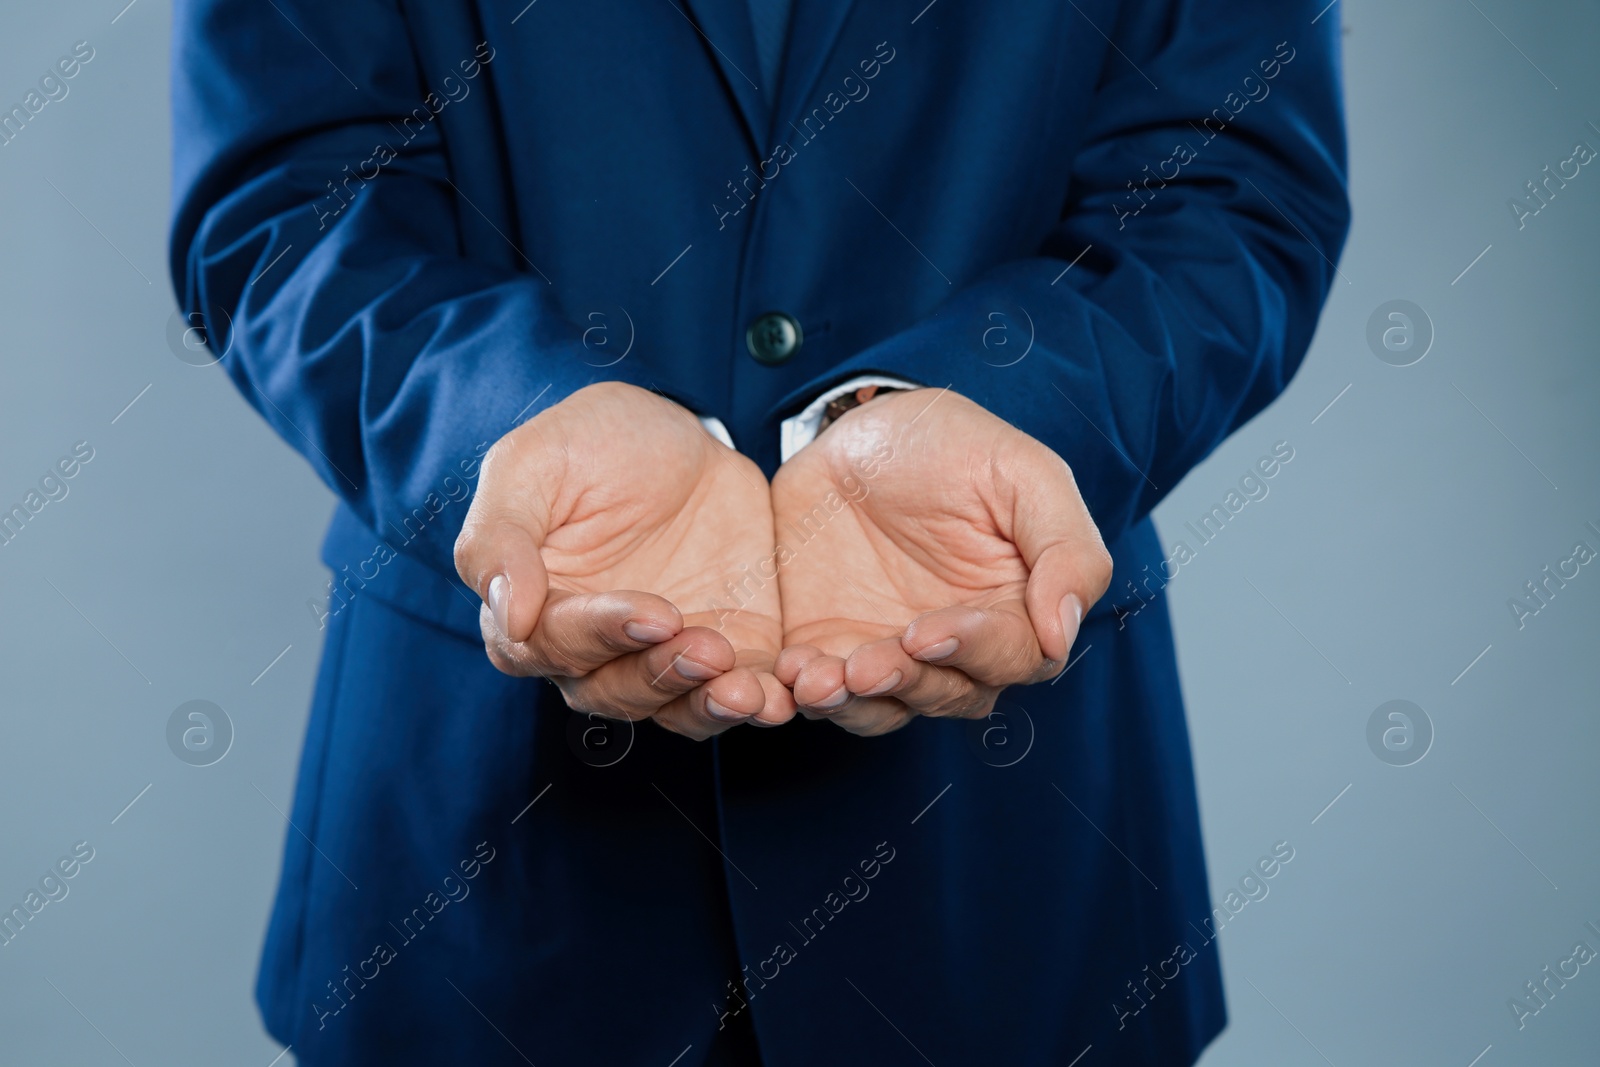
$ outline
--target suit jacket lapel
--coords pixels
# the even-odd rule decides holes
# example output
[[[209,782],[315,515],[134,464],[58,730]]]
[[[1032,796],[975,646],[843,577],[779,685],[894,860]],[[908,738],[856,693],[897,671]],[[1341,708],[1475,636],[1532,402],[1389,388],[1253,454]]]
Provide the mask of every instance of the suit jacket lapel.
[[[724,79],[736,101],[751,145],[758,153],[763,150],[774,104],[775,87],[761,85],[761,68],[756,49],[747,0],[680,0],[667,0],[694,23],[705,46],[715,59]]]
[[[812,96],[853,5],[854,0],[794,0],[789,34],[785,44],[782,83],[776,96],[775,112],[778,122],[773,125],[771,136],[784,141],[788,124],[817,103]],[[750,0],[735,0],[742,5]]]

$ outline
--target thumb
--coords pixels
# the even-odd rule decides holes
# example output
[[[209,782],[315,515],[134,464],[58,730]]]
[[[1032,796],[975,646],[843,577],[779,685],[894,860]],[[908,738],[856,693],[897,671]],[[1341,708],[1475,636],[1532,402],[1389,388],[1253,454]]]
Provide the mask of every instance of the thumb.
[[[1053,453],[1044,476],[1031,478],[1015,494],[1013,539],[1030,571],[1025,597],[1026,608],[1042,653],[1053,661],[1064,662],[1077,635],[1083,615],[1102,596],[1110,584],[1112,568],[1110,557],[1065,462]]]
[[[520,643],[530,639],[549,593],[548,577],[540,551],[551,520],[548,491],[513,491],[513,481],[526,485],[540,485],[547,472],[525,469],[526,465],[493,460],[498,452],[507,455],[498,444],[486,457],[480,473],[480,483],[453,552],[458,575],[478,593],[494,618],[495,625],[508,640]]]

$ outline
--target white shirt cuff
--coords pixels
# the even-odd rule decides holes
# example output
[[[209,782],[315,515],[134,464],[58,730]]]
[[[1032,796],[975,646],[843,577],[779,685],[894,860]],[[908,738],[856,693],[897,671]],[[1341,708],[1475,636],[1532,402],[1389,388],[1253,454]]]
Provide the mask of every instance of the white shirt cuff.
[[[868,386],[876,386],[907,390],[922,388],[919,384],[896,378],[877,375],[865,375],[849,380],[823,393],[798,414],[782,421],[780,428],[780,462],[786,462],[817,437],[827,407],[833,400]]]
[[[736,447],[724,423],[719,418],[712,416],[697,416],[699,422],[706,432],[716,440],[732,449]]]

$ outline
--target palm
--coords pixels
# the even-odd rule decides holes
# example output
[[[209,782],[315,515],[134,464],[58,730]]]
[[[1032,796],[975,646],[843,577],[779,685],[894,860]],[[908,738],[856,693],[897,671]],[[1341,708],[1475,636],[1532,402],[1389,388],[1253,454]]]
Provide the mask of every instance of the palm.
[[[742,563],[752,571],[773,552],[770,494],[764,477],[754,463],[711,439],[687,411],[661,398],[631,389],[622,399],[605,395],[568,412],[557,424],[540,426],[529,446],[546,448],[563,467],[549,504],[550,526],[541,550],[552,593],[599,593],[621,589],[653,593],[678,605],[686,625],[720,629],[743,660],[751,650],[766,658],[776,653],[780,636],[777,582],[747,579]],[[727,586],[745,579],[736,596]]]
[[[1109,580],[1110,562],[1064,460],[1042,444],[956,394],[908,390],[853,411],[781,468],[770,489],[752,461],[719,444],[680,406],[627,384],[605,383],[586,387],[503,438],[486,458],[477,495],[456,547],[457,569],[486,601],[480,619],[490,660],[506,673],[552,678],[574,709],[627,718],[647,717],[688,736],[707,737],[751,717],[776,726],[804,705],[861,734],[895,729],[914,714],[981,716],[1003,686],[1041,679],[1066,654],[1085,606],[1101,596]]]
[[[918,615],[956,605],[989,608],[1023,599],[1030,571],[999,516],[1011,512],[1005,485],[994,478],[993,463],[1004,461],[1016,432],[997,419],[970,417],[977,406],[956,395],[917,391],[884,397],[847,415],[781,468],[772,489],[778,543],[792,549],[780,574],[785,645],[811,645],[830,655],[844,657],[859,646],[901,634]]]

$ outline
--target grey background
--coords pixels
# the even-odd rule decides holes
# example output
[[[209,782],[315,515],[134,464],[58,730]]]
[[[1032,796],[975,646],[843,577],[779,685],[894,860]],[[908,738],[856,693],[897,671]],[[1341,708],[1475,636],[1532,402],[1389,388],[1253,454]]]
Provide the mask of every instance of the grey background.
[[[1596,432],[1600,161],[1588,166],[1520,231],[1505,201],[1582,139],[1600,149],[1600,7],[1501,0],[1358,1],[1326,13],[1344,21],[1356,223],[1309,360],[1284,397],[1187,478],[1156,513],[1167,543],[1221,498],[1274,442],[1289,441],[1296,457],[1171,584],[1214,894],[1220,897],[1274,842],[1289,841],[1297,855],[1220,937],[1233,1021],[1204,1064],[1589,1064],[1600,1058],[1600,966],[1587,967],[1519,1033],[1506,1001],[1600,926],[1600,732],[1595,719],[1600,678],[1600,565],[1589,565],[1520,631],[1506,601],[1580,539],[1600,549],[1600,439]],[[0,955],[0,1064],[269,1064],[280,1048],[263,1033],[250,997],[320,642],[307,602],[324,588],[315,550],[333,498],[213,369],[187,367],[167,349],[168,6],[160,0],[9,7],[0,39],[0,101],[8,107],[81,38],[97,55],[0,155],[0,504],[9,509],[80,439],[96,455],[0,555],[0,902],[9,908],[80,839],[96,856]],[[1392,298],[1420,304],[1437,332],[1427,357],[1403,369],[1379,361],[1365,343],[1368,315]],[[166,746],[167,717],[197,698],[223,706],[236,731],[232,751],[212,767],[186,766]],[[1367,718],[1391,698],[1421,705],[1437,733],[1428,756],[1410,767],[1388,766],[1367,747]]]

